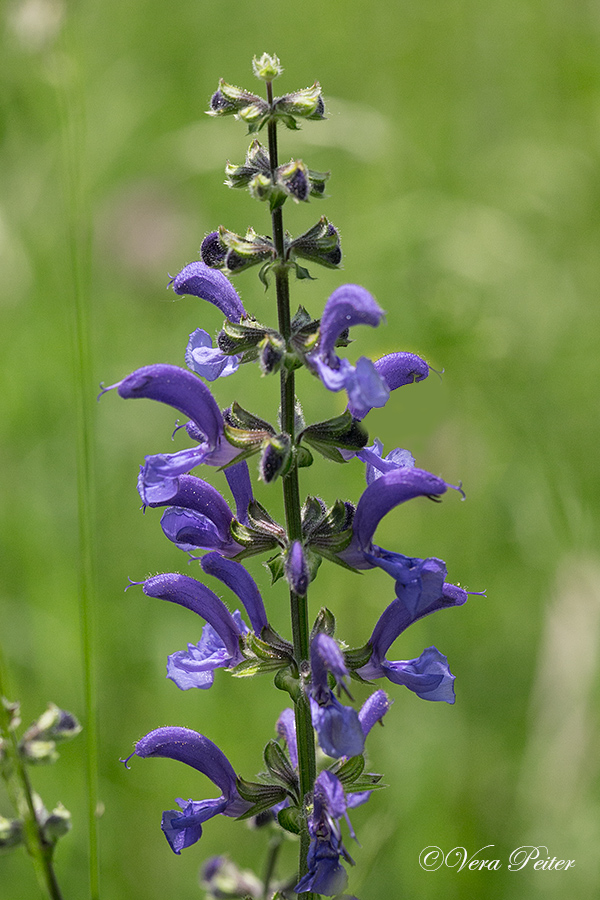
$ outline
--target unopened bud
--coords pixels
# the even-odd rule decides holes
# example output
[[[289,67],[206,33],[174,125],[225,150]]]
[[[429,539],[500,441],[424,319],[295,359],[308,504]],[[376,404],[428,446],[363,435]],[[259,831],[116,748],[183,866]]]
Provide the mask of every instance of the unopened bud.
[[[259,477],[266,483],[270,483],[276,479],[279,475],[285,474],[291,455],[291,437],[283,432],[270,438],[265,444],[261,457],[259,469]]]
[[[58,839],[66,834],[72,827],[70,812],[60,802],[47,818],[43,825],[43,830],[44,838],[50,843],[55,843]]]
[[[250,870],[242,870],[226,856],[217,856],[209,859],[204,865],[201,878],[202,888],[207,891],[207,900],[237,900],[237,898],[250,898],[250,900],[258,900],[263,894],[262,882]]]
[[[17,819],[10,819],[0,816],[0,850],[7,850],[19,845],[23,842],[23,825],[21,821]]]
[[[300,541],[294,541],[287,552],[285,560],[285,576],[292,591],[299,596],[305,596],[310,582],[310,575],[309,568],[305,554],[302,545]]]
[[[277,372],[281,367],[282,362],[285,356],[285,343],[279,335],[270,334],[265,337],[261,343],[260,348],[259,362],[262,373],[266,375]]]
[[[261,57],[253,57],[252,64],[254,75],[258,78],[265,81],[272,81],[283,72],[283,68],[278,57],[274,54],[263,53]]]

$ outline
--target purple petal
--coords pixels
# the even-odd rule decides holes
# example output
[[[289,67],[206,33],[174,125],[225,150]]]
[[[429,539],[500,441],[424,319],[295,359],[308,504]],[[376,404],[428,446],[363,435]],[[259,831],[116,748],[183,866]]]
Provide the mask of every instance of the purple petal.
[[[387,474],[378,479],[366,488],[358,503],[354,519],[353,530],[362,549],[367,549],[381,519],[394,507],[410,499],[420,496],[436,496],[444,493],[448,487],[443,480],[421,469],[403,467]]]
[[[374,366],[378,373],[383,377],[391,391],[395,390],[399,387],[407,384],[424,380],[429,375],[429,366],[423,359],[415,354],[407,352],[394,352],[386,355],[375,361]]]
[[[241,564],[232,560],[223,558],[219,553],[213,552],[204,556],[201,561],[203,571],[219,579],[237,595],[246,609],[253,630],[259,637],[263,628],[268,624],[266,613],[261,595],[256,584],[251,576]]]
[[[363,732],[366,737],[374,725],[381,721],[392,705],[392,702],[383,690],[377,690],[365,701],[358,714],[359,719]]]
[[[277,734],[285,739],[291,764],[294,769],[298,769],[298,758],[296,732],[295,715],[294,710],[290,708],[286,708],[282,712],[277,722],[276,727]]]
[[[196,644],[188,644],[188,651],[176,651],[168,657],[167,672],[167,678],[173,681],[182,690],[188,690],[192,688],[207,689],[212,686],[214,679],[214,670],[218,668],[232,667],[240,661],[239,651],[236,647],[236,654],[232,657],[218,633],[209,623],[203,627],[200,641]],[[232,616],[241,634],[248,631],[247,627],[241,617],[240,613],[236,610]]]
[[[216,488],[196,476],[183,474],[177,480],[177,490],[168,500],[154,501],[148,505],[154,508],[168,504],[177,507],[192,510],[204,516],[214,523],[219,533],[228,538],[233,515],[227,502]]]
[[[319,356],[329,362],[334,357],[333,350],[336,342],[341,333],[347,328],[360,324],[369,325],[375,327],[380,323],[384,313],[372,296],[366,289],[358,285],[348,284],[339,287],[332,293],[326,302],[320,325],[319,350]]]
[[[118,394],[125,399],[136,398],[147,398],[162,402],[175,408],[191,419],[205,436],[211,449],[215,448],[223,431],[223,418],[217,404],[210,391],[199,378],[184,369],[171,365],[157,364],[138,369],[118,384]]]
[[[247,524],[248,520],[248,508],[250,503],[253,499],[253,492],[247,462],[243,460],[238,463],[227,467],[225,470],[225,475],[234,499],[236,506],[236,518],[243,524]]]
[[[163,513],[161,520],[161,526],[166,537],[186,553],[197,549],[216,550],[223,555],[234,556],[241,551],[242,547],[232,539],[229,533],[222,530],[210,518],[194,511],[178,507],[171,507]]]
[[[235,621],[220,598],[204,585],[191,577],[174,573],[156,575],[143,583],[143,591],[148,596],[169,601],[185,607],[199,615],[213,627],[223,642],[233,664],[240,662],[243,658],[239,648],[240,627]]]
[[[185,363],[191,371],[211,382],[221,377],[226,377],[236,372],[240,362],[240,356],[224,354],[219,348],[213,348],[212,339],[206,331],[197,328],[190,336],[185,355]]]
[[[311,692],[315,700],[320,703],[326,700],[330,693],[328,686],[327,672],[332,672],[338,684],[346,679],[349,674],[341,651],[335,640],[325,633],[318,633],[312,641],[310,648],[311,676]]]
[[[223,314],[232,322],[238,322],[247,315],[237,292],[225,275],[218,270],[210,268],[200,261],[196,261],[187,265],[171,282],[174,292],[180,295],[192,295],[208,301],[218,307]]]
[[[342,705],[338,699],[330,692],[329,701],[324,705],[320,705],[311,697],[310,701],[313,726],[316,731],[320,747],[328,755],[335,758],[343,756],[349,757],[361,754],[364,748],[364,734],[357,713],[352,707]]]
[[[216,799],[197,802],[190,800],[186,803],[178,801],[182,811],[175,810],[165,811],[162,817],[161,827],[173,852],[180,854],[181,850],[191,846],[202,837],[202,824],[214,816],[225,812],[228,802],[224,797]]]
[[[402,467],[408,467],[413,468],[415,465],[415,460],[408,450],[397,448],[391,451],[387,456],[383,457],[383,445],[381,441],[376,438],[372,446],[363,448],[362,450],[355,454],[357,458],[366,463],[366,469],[365,474],[367,485],[369,485],[383,475]]]
[[[348,408],[353,417],[361,419],[373,408],[380,408],[386,405],[390,392],[385,381],[377,371],[372,361],[365,357],[360,357],[357,361],[353,377],[345,385],[348,396]]]
[[[145,465],[140,467],[137,485],[140,496],[145,506],[157,506],[171,502],[178,490],[179,477],[205,461],[209,451],[206,444],[197,448],[186,449],[172,454],[158,454],[145,457]]]
[[[447,572],[445,562],[436,558],[419,559],[406,557],[377,546],[372,554],[366,553],[367,558],[376,566],[384,570],[395,579],[396,597],[401,600],[413,619],[419,618],[433,603],[444,599],[444,583]]]
[[[144,736],[136,745],[135,754],[141,758],[158,757],[178,760],[194,768],[204,774],[220,789],[227,800],[237,799],[236,774],[225,754],[211,741],[203,735],[189,729],[180,727],[161,727]]]
[[[347,806],[346,797],[343,786],[339,779],[331,771],[324,770],[315,778],[314,791],[315,802],[319,802],[325,807],[328,816],[338,819],[345,815]]]
[[[310,576],[308,566],[302,545],[300,541],[294,541],[286,554],[285,565],[285,576],[292,591],[299,596],[305,596],[309,587]]]
[[[405,685],[422,699],[433,701],[444,701],[451,704],[455,703],[454,684],[455,677],[450,671],[447,658],[434,647],[430,647],[423,651],[419,658],[407,661],[384,661],[382,666],[384,675],[393,683]]]

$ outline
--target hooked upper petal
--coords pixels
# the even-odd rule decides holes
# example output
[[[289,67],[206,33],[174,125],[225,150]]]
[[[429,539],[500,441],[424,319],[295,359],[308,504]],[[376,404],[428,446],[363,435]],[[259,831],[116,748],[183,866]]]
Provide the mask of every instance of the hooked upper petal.
[[[171,282],[174,292],[180,295],[192,295],[208,301],[218,307],[229,321],[238,322],[247,315],[238,293],[228,279],[221,271],[211,268],[200,261],[194,261],[188,265],[175,276]]]
[[[241,631],[234,619],[221,599],[203,584],[192,577],[175,573],[156,575],[143,582],[143,590],[146,595],[178,604],[196,613],[211,625],[222,640],[229,655],[238,663],[242,658],[239,648],[239,639]]]
[[[140,368],[121,381],[117,386],[119,395],[125,399],[136,398],[147,398],[162,402],[175,408],[191,419],[206,437],[210,449],[214,449],[223,433],[223,418],[220,410],[210,391],[198,377],[182,368],[164,364],[158,364]]]
[[[339,287],[331,294],[326,303],[320,324],[319,355],[328,361],[333,353],[333,349],[340,334],[346,329],[355,325],[363,324],[375,327],[380,323],[384,313],[370,293],[360,285],[346,284]]]
[[[442,479],[418,468],[403,467],[384,475],[369,485],[363,493],[358,503],[354,519],[353,530],[362,549],[367,549],[381,519],[394,507],[410,499],[420,496],[435,496],[445,493],[447,486]]]
[[[259,637],[263,628],[268,624],[266,613],[261,595],[253,578],[241,564],[230,559],[226,559],[217,552],[212,552],[205,555],[201,561],[203,571],[219,579],[237,595],[243,604],[249,617],[252,628]]]
[[[183,762],[204,774],[220,789],[227,800],[237,799],[236,773],[224,753],[211,741],[203,735],[187,728],[167,726],[153,730],[136,743],[135,754],[142,758],[156,757],[169,758]]]

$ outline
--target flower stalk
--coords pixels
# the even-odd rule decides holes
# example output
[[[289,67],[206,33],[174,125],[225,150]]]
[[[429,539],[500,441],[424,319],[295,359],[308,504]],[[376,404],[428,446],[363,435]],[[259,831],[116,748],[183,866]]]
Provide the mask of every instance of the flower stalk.
[[[316,776],[316,763],[315,742],[309,702],[302,691],[295,702],[295,712],[300,790],[302,797],[311,796]],[[281,206],[271,212],[274,247],[280,264],[275,267],[275,284],[279,331],[287,344],[291,334],[291,321],[289,279],[289,270],[285,263],[283,211]],[[290,588],[290,607],[294,656],[301,675],[308,667],[309,647],[308,596],[300,596]],[[297,460],[294,453],[290,469],[283,479],[283,491],[288,543],[302,540],[301,508]],[[294,371],[282,366],[280,372],[281,422],[283,430],[295,440],[295,418],[296,400]],[[299,853],[299,879],[308,872],[307,861],[310,839],[306,818],[302,822]],[[273,118],[268,123],[268,142],[270,167],[273,178],[278,165],[277,124]],[[273,107],[273,90],[271,81],[266,81],[268,104]]]

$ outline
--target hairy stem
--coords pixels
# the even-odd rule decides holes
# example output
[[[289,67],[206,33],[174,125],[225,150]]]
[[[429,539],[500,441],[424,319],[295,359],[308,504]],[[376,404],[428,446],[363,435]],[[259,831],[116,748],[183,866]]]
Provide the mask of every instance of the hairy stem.
[[[314,735],[308,699],[303,692],[295,705],[299,773],[301,794],[305,797],[313,792],[316,770]],[[286,342],[290,339],[291,325],[289,290],[289,271],[285,263],[285,247],[282,208],[272,211],[272,223],[273,239],[279,263],[275,270],[275,278],[279,331]],[[309,644],[308,609],[307,597],[302,597],[290,590],[290,601],[294,654],[301,674],[308,666]],[[297,465],[295,460],[289,472],[283,479],[284,502],[287,532],[289,541],[301,540],[301,508]],[[281,396],[281,422],[283,431],[295,437],[295,407],[296,403],[294,374],[282,366],[280,378]],[[268,137],[270,166],[273,174],[278,164],[276,123],[272,120],[268,124]],[[306,875],[309,837],[305,822],[300,838],[299,877]],[[267,95],[269,103],[273,103],[272,84],[267,82]],[[302,897],[310,898],[313,894],[303,893]]]

